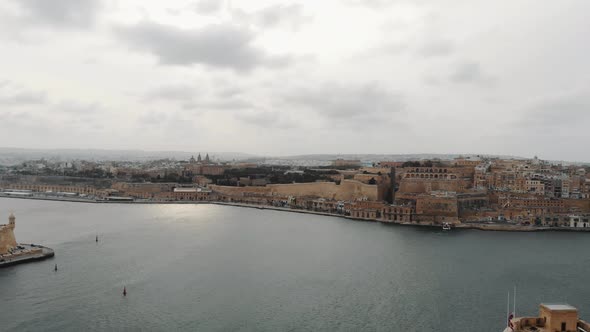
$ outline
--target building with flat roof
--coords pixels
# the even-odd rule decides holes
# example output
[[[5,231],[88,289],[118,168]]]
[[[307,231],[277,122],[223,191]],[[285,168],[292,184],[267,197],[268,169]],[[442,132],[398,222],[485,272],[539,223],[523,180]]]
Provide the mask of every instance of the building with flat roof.
[[[578,315],[578,310],[574,307],[568,304],[540,304],[539,313],[538,317],[517,317],[509,319],[509,325],[503,332],[558,332],[590,332],[590,324],[580,319]]]

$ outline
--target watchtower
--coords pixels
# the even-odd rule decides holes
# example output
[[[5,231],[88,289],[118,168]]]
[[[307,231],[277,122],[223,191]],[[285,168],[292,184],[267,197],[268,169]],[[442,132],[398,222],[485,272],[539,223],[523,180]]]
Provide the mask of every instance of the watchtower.
[[[13,230],[15,229],[15,219],[16,219],[13,213],[10,213],[9,218],[9,222],[8,226]]]

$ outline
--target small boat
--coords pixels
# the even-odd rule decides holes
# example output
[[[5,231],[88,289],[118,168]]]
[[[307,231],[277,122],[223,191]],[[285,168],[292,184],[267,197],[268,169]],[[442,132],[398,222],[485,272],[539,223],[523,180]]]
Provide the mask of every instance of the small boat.
[[[442,230],[445,231],[450,231],[451,229],[451,225],[448,223],[446,222],[442,224]]]

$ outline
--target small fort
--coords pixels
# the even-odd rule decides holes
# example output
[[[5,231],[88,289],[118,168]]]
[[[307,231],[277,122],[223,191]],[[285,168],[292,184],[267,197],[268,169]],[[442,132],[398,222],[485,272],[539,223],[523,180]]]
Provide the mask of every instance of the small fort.
[[[10,253],[13,249],[17,247],[17,243],[14,235],[15,223],[15,217],[12,212],[9,217],[9,223],[5,225],[0,225],[0,254],[4,255]]]
[[[21,244],[17,243],[14,233],[14,229],[16,228],[16,217],[12,212],[8,219],[8,224],[0,225],[0,267],[3,267],[31,261],[35,261],[45,259],[54,256],[54,251],[49,248],[34,244]]]

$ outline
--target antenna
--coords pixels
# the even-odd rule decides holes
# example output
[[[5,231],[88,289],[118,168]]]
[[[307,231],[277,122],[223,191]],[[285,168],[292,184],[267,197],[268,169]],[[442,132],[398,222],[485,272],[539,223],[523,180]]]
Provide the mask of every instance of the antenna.
[[[507,302],[507,317],[506,315],[507,322],[507,326],[509,326],[510,322],[510,294],[508,291]]]
[[[514,304],[514,310],[512,310],[512,314],[513,314],[515,318],[516,316],[516,284],[514,287],[514,301],[513,306]]]

